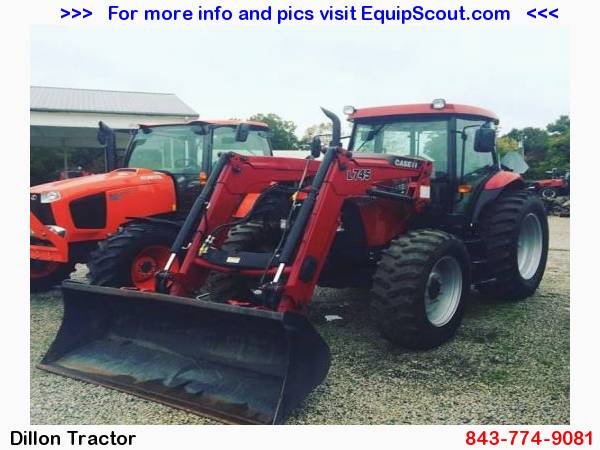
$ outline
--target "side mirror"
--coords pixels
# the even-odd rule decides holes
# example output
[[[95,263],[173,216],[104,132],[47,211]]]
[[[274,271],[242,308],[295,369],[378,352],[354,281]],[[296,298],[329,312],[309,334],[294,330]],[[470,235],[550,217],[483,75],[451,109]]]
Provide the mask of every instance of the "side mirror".
[[[311,142],[310,149],[311,154],[314,158],[318,158],[321,155],[322,151],[322,144],[320,138],[316,135]]]
[[[250,129],[250,125],[246,123],[241,123],[237,125],[235,133],[235,141],[238,142],[245,142],[248,138],[249,133]]]
[[[492,153],[495,149],[496,132],[493,128],[481,127],[476,130],[474,140],[474,151],[482,153]]]
[[[109,141],[110,137],[114,134],[113,130],[107,125],[103,122],[101,120],[98,124],[97,140],[102,146],[106,146]]]
[[[99,128],[97,134],[97,139],[100,144],[104,147],[105,151],[105,170],[109,172],[117,168],[116,138],[114,130],[104,123],[101,120],[98,124]]]

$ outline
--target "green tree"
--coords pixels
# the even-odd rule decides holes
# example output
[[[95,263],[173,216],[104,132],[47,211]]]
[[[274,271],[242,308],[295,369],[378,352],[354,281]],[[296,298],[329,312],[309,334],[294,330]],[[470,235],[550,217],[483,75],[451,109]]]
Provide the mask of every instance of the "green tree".
[[[519,142],[507,135],[498,138],[496,142],[497,151],[501,157],[510,152],[515,151],[519,149]]]
[[[546,130],[533,127],[527,127],[520,130],[514,129],[506,135],[510,138],[523,143],[525,158],[530,165],[538,163],[544,159],[549,143],[549,136]]]
[[[553,122],[547,125],[546,129],[528,127],[521,129],[513,129],[506,135],[498,139],[498,149],[500,154],[510,149],[515,143],[522,142],[526,159],[530,167],[526,175],[530,179],[541,179],[549,177],[546,172],[555,168],[564,171],[568,171],[570,164],[570,116],[563,115]]]
[[[299,141],[295,133],[297,127],[294,122],[285,120],[275,113],[263,114],[259,113],[252,116],[248,120],[263,122],[267,124],[270,128],[272,133],[271,142],[274,150],[299,149]]]
[[[300,146],[304,148],[310,147],[311,142],[315,136],[325,136],[321,138],[322,142],[328,142],[331,136],[332,130],[332,124],[329,122],[323,122],[325,123],[316,124],[311,126],[307,128],[300,142]]]
[[[558,134],[570,133],[570,120],[569,116],[565,115],[561,115],[554,123],[548,124],[546,128],[548,132],[553,133],[560,133]]]

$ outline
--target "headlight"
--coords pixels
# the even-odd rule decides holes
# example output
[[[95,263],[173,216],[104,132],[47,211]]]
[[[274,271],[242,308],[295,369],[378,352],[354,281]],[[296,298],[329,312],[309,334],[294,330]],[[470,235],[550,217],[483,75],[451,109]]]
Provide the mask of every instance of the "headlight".
[[[353,114],[356,112],[356,108],[355,107],[350,105],[345,105],[343,109],[344,114],[349,115]]]
[[[56,191],[49,191],[45,192],[41,192],[40,199],[41,203],[51,203],[60,199],[61,197],[60,192]]]
[[[54,233],[62,237],[64,237],[66,234],[66,229],[55,225],[47,225],[47,228]]]

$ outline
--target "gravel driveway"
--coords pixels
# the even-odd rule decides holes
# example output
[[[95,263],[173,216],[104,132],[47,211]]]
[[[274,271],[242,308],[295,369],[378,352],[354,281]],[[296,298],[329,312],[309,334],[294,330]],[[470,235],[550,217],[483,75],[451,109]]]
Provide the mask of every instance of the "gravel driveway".
[[[314,296],[318,305],[312,315],[318,330],[330,346],[333,358],[331,369],[325,383],[317,388],[287,423],[295,424],[564,424],[569,422],[569,218],[550,217],[551,246],[546,274],[536,295],[522,302],[504,303],[481,298],[472,299],[461,327],[455,339],[435,350],[417,353],[394,348],[379,336],[367,319],[366,291],[319,289]],[[31,424],[205,424],[213,421],[108,389],[54,375],[35,368],[54,337],[62,316],[62,306],[58,289],[48,293],[31,296]],[[324,314],[337,314],[343,319],[326,323]]]

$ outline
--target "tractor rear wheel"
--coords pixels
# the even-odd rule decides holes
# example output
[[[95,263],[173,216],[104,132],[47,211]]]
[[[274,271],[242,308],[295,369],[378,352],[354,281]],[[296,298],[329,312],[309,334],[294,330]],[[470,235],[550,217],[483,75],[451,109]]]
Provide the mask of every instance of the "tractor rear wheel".
[[[154,290],[155,284],[155,274],[164,267],[170,255],[170,247],[177,235],[178,229],[173,226],[141,222],[124,225],[119,231],[100,242],[98,248],[92,253],[88,262],[89,273],[88,277],[91,284],[100,286],[119,287],[135,287],[142,290]]]
[[[233,227],[229,232],[228,236],[221,247],[222,250],[230,252],[242,251],[255,252],[269,252],[274,250],[280,237],[278,233],[268,233],[261,223],[247,223]],[[225,273],[213,271],[208,276],[206,284],[210,297],[210,301],[218,303],[225,303],[230,300],[245,301],[251,302],[254,296],[252,290],[258,287],[259,280],[238,275],[234,273]]]
[[[441,231],[424,229],[410,232],[392,241],[389,247],[383,252],[373,279],[371,310],[371,314],[383,336],[394,344],[411,349],[429,349],[442,344],[451,338],[460,324],[463,315],[465,302],[470,286],[469,256],[463,242],[452,235]]]
[[[71,262],[67,262],[65,263],[30,259],[30,290],[33,292],[38,292],[47,290],[58,284],[63,280],[69,278],[69,275],[74,271],[75,263]]]
[[[531,296],[540,284],[545,269],[548,250],[548,226],[546,210],[540,198],[524,191],[507,191],[483,214],[481,223],[482,235],[488,259],[495,281],[478,287],[482,293],[495,298],[507,300],[518,300]]]

